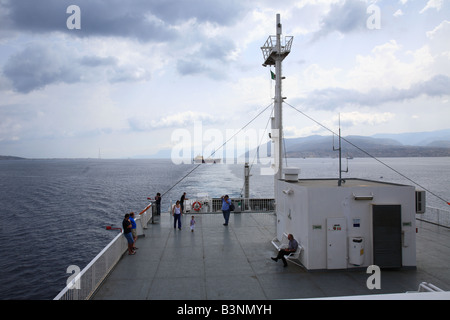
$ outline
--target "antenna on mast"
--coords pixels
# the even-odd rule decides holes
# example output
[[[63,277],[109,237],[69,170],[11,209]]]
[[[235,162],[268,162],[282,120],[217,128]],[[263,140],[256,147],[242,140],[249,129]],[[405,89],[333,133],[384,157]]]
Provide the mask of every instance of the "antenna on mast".
[[[263,66],[265,67],[275,65],[275,75],[272,76],[276,82],[275,93],[275,102],[274,118],[272,118],[272,130],[271,137],[275,145],[274,159],[275,161],[275,181],[282,178],[282,152],[283,148],[282,117],[282,104],[284,97],[282,97],[282,62],[290,52],[293,40],[293,36],[287,36],[282,40],[282,27],[280,14],[276,14],[276,35],[269,36],[265,43],[261,48],[264,60]],[[275,183],[275,189],[277,184]]]
[[[339,147],[336,149],[334,146],[334,134],[333,137],[333,151],[339,151],[339,175],[338,186],[341,186],[343,181],[345,184],[345,180],[342,179],[342,172],[348,172],[348,158],[347,161],[347,168],[346,170],[342,170],[342,157],[341,138],[341,132],[340,117],[340,113],[339,116]]]

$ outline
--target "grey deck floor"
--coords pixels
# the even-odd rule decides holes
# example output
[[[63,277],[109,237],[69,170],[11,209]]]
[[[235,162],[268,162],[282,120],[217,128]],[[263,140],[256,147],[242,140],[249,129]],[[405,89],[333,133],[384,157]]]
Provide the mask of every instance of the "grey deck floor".
[[[419,284],[423,281],[431,283],[446,291],[450,290],[450,230],[423,222],[418,222],[417,244],[417,270],[381,270],[381,289],[369,290],[365,284],[369,276],[364,270],[354,271],[325,271],[309,272],[291,263],[285,268],[280,260],[277,264],[269,258],[277,253],[270,242],[275,235],[276,218],[274,214],[251,213],[231,214],[229,227],[223,226],[222,214],[195,214],[197,223],[194,233],[190,231],[188,223],[192,214],[183,215],[183,230],[173,229],[173,220],[167,213],[163,213],[158,224],[149,224],[144,237],[140,237],[136,244],[139,249],[135,255],[125,255],[94,296],[98,300],[116,299],[135,300],[239,300],[296,299],[394,293],[417,290]]]

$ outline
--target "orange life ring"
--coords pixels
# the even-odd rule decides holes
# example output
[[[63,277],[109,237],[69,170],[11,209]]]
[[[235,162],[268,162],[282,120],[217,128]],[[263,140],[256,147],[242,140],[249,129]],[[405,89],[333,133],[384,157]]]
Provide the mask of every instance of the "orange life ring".
[[[194,210],[198,212],[201,209],[202,205],[200,202],[196,201],[197,202],[194,202],[192,206]]]

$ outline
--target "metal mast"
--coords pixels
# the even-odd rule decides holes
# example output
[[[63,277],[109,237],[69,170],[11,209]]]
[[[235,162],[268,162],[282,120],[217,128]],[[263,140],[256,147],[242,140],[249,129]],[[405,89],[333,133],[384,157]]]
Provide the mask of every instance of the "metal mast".
[[[286,36],[282,44],[282,28],[280,14],[276,14],[276,36],[269,36],[263,47],[261,47],[264,59],[263,67],[274,65],[275,67],[275,78],[276,82],[275,91],[275,103],[274,117],[272,120],[272,132],[271,137],[274,143],[275,173],[274,177],[275,181],[275,195],[276,197],[277,180],[282,179],[282,161],[283,139],[282,112],[282,103],[284,98],[282,96],[282,81],[285,77],[282,77],[282,62],[290,52],[293,39],[293,36]]]

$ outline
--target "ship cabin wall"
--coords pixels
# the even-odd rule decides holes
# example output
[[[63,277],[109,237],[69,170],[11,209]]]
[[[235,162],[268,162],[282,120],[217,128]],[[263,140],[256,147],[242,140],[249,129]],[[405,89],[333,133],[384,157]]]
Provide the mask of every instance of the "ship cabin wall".
[[[415,222],[415,187],[409,186],[359,180],[354,180],[338,188],[336,180],[300,180],[296,182],[287,182],[283,180],[279,180],[277,199],[277,234],[278,240],[282,238],[283,233],[291,233],[303,248],[299,261],[309,270],[334,269],[365,267],[374,264],[373,232],[373,214],[374,206],[388,205],[401,206],[401,261],[402,267],[416,267]],[[345,233],[345,246],[341,243],[337,252],[330,251],[334,244],[327,225],[331,221],[338,221],[339,230]],[[349,258],[352,249],[350,247],[354,238],[363,238],[363,252],[357,265],[350,263]],[[336,263],[333,259],[343,261]]]

